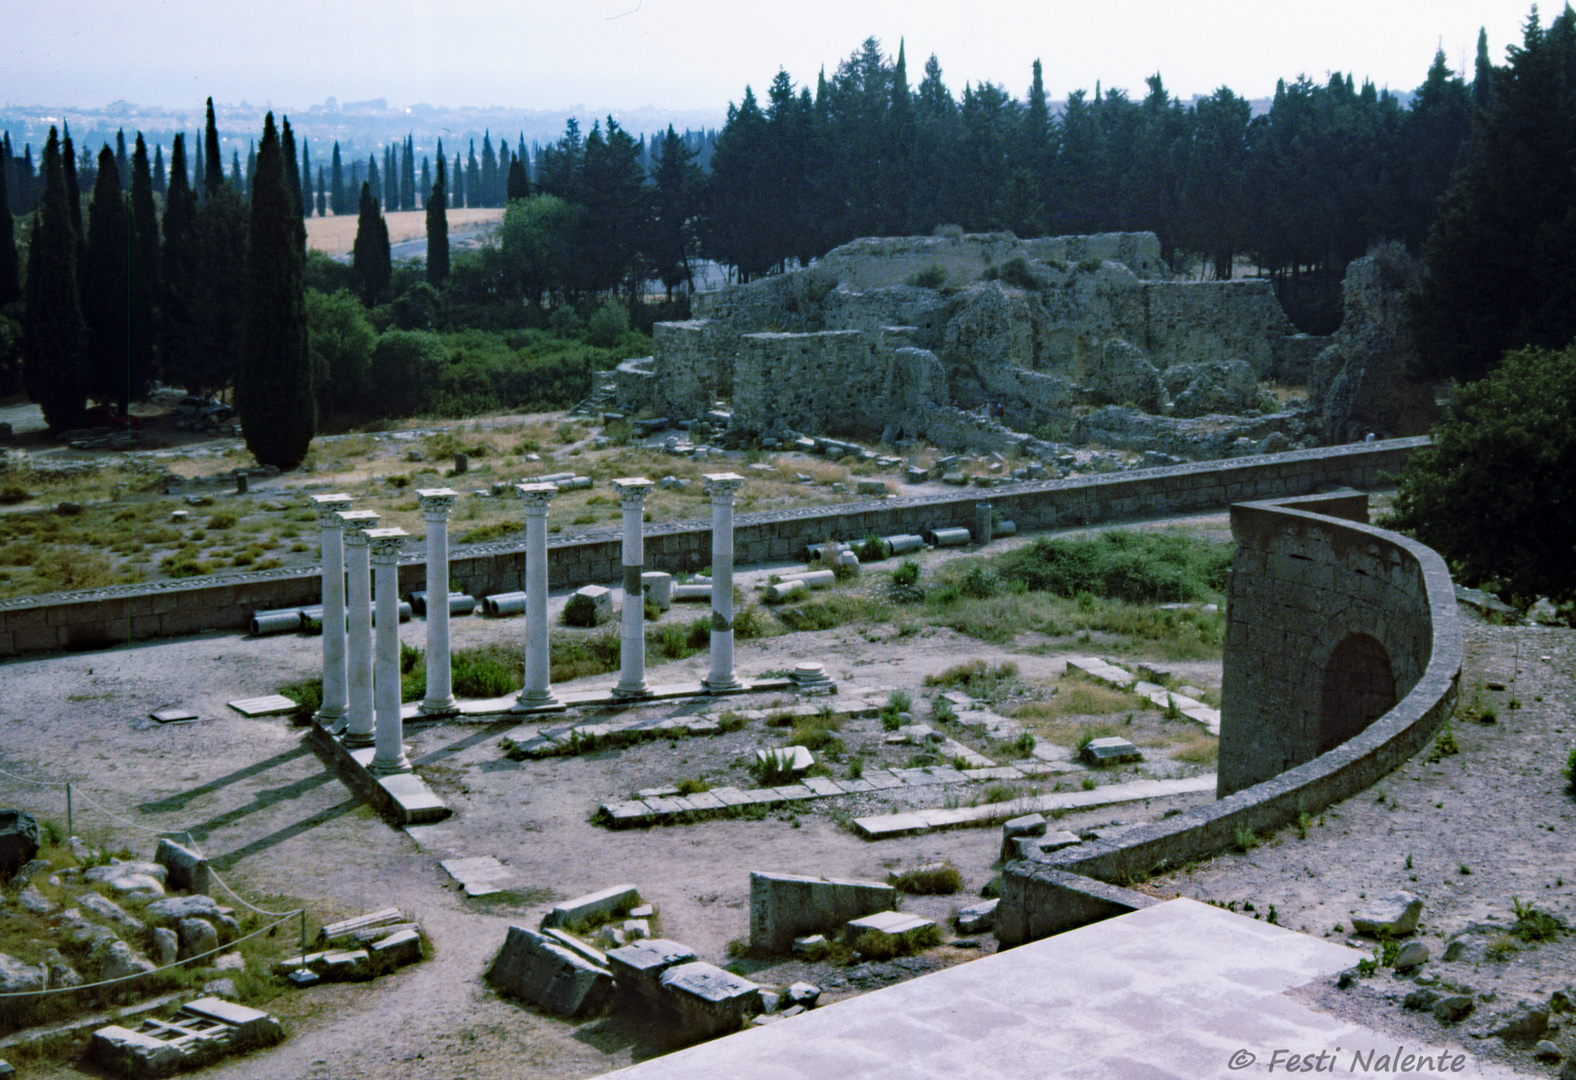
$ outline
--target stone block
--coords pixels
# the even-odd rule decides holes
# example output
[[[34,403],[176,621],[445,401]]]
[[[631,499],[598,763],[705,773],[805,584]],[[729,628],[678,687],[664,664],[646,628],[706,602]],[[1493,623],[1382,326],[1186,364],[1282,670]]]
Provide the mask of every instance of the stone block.
[[[90,1047],[90,1057],[110,1070],[130,1077],[154,1077],[166,1075],[179,1069],[184,1062],[184,1056],[178,1048],[168,1042],[115,1025],[111,1025],[94,1031]]]
[[[217,931],[213,925],[204,919],[192,917],[179,920],[177,931],[182,953],[186,958],[204,955],[217,950],[219,943]]]
[[[322,957],[323,970],[319,975],[327,981],[357,981],[373,977],[374,973],[369,952],[365,950],[332,951]]]
[[[755,751],[755,756],[761,770],[774,769],[779,775],[790,774],[797,776],[810,768],[816,763],[813,754],[804,746],[792,746],[776,749],[760,749]]]
[[[1082,755],[1085,761],[1096,766],[1138,761],[1142,760],[1142,755],[1135,745],[1128,740],[1119,736],[1091,739],[1083,748]]]
[[[963,934],[972,934],[988,932],[994,926],[994,916],[999,900],[994,898],[960,910],[956,917],[956,924],[959,932]]]
[[[835,932],[850,920],[895,907],[897,897],[895,887],[882,883],[854,880],[833,880],[795,875],[751,872],[750,945],[754,948],[773,953],[787,953],[796,938],[815,933]]]
[[[935,928],[934,921],[908,913],[893,911],[882,911],[865,917],[851,920],[847,923],[844,932],[845,940],[850,944],[856,943],[867,934],[873,934],[882,939],[892,939],[899,948],[911,948],[915,940]]]
[[[609,620],[613,613],[611,590],[603,586],[587,585],[576,590],[567,603],[565,608],[566,622],[570,610],[569,605],[574,605],[578,608],[584,608],[588,604],[591,620],[590,625],[601,625]],[[576,625],[586,625],[582,621]]]
[[[161,839],[156,850],[154,861],[166,868],[167,875],[165,884],[172,890],[206,895],[211,887],[211,881],[208,861],[196,852],[167,839]]]
[[[563,926],[586,921],[594,917],[624,913],[640,902],[638,892],[634,884],[621,884],[557,904],[544,915],[540,924],[542,928]]]
[[[621,995],[632,995],[651,1008],[662,1004],[663,995],[660,981],[662,974],[670,968],[697,960],[696,953],[687,946],[666,939],[646,938],[607,952],[607,963]]]
[[[1403,937],[1415,932],[1423,905],[1421,900],[1408,892],[1398,891],[1370,903],[1367,908],[1353,917],[1353,927],[1356,932],[1378,936]]]
[[[666,611],[671,608],[673,597],[673,580],[671,575],[663,572],[646,572],[641,575],[643,595],[654,602],[660,611]]]
[[[757,984],[708,963],[696,961],[672,967],[661,973],[660,982],[666,1004],[677,1014],[685,1037],[698,1040],[737,1030],[744,1026],[747,1017],[761,1010],[761,989]]]
[[[530,1002],[554,1013],[572,1018],[600,1013],[611,1001],[614,988],[613,976],[608,970],[541,934],[520,926],[510,926],[504,943],[487,974],[488,981],[500,991]]]
[[[372,943],[369,947],[369,953],[374,962],[386,970],[404,966],[417,962],[422,958],[421,939],[418,931],[410,929],[398,931]]]

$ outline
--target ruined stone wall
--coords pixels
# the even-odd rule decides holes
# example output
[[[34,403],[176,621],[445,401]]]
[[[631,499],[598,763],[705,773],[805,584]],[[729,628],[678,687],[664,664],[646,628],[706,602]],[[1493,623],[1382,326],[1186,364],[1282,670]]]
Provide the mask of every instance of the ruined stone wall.
[[[1295,333],[1268,280],[1252,279],[1226,282],[1171,282],[1144,285],[1146,317],[1142,338],[1128,338],[1148,351],[1152,363],[1161,371],[1174,364],[1243,359],[1261,379],[1269,376],[1275,368],[1276,342]]]
[[[1227,685],[1223,702],[1220,754],[1221,799],[1133,830],[1115,840],[1087,842],[1040,860],[1012,862],[1004,869],[995,932],[1005,947],[1070,929],[1091,915],[1069,874],[1109,883],[1131,880],[1213,855],[1231,846],[1244,831],[1259,834],[1315,813],[1370,786],[1426,746],[1454,710],[1463,656],[1453,585],[1441,557],[1421,544],[1366,524],[1311,511],[1315,507],[1357,516],[1345,498],[1322,497],[1232,506],[1233,533],[1254,552],[1233,570],[1226,645]],[[1260,780],[1264,763],[1240,758],[1261,752],[1273,767],[1285,740],[1273,730],[1288,715],[1295,740],[1303,704],[1319,692],[1328,658],[1355,632],[1384,641],[1405,696],[1364,729],[1322,754]],[[1226,793],[1227,784],[1251,784]],[[1317,626],[1318,640],[1305,631]]]
[[[817,268],[835,275],[839,282],[859,292],[904,283],[913,276],[936,267],[946,272],[946,284],[959,288],[979,280],[985,271],[1016,258],[1065,264],[1109,260],[1122,263],[1141,279],[1162,279],[1166,273],[1157,236],[1152,233],[1117,233],[1020,239],[1008,232],[940,237],[900,237],[860,238],[835,248],[820,259]]]
[[[920,409],[945,398],[945,380],[938,361],[928,352],[916,349],[883,347],[881,338],[851,329],[807,334],[766,333],[741,335],[734,375],[734,424],[759,432],[779,424],[834,435],[876,436],[896,417],[915,417]]]
[[[741,514],[736,517],[735,548],[738,565],[804,559],[806,546],[829,538],[858,539],[873,535],[916,534],[939,527],[969,527],[982,498],[1025,531],[1202,511],[1242,500],[1301,495],[1333,485],[1369,486],[1401,471],[1409,455],[1429,442],[1416,438],[1166,467],[1086,478],[1016,484],[1003,488]],[[318,572],[278,569],[0,600],[0,657],[66,648],[91,648],[218,629],[243,634],[255,610],[316,605],[322,596]],[[621,529],[614,527],[555,535],[549,546],[550,585],[555,591],[621,580]],[[525,589],[522,541],[455,546],[451,550],[450,582],[472,596]],[[709,520],[646,525],[644,547],[648,569],[697,571],[711,562]],[[424,581],[423,555],[406,555],[398,571],[402,593]]]

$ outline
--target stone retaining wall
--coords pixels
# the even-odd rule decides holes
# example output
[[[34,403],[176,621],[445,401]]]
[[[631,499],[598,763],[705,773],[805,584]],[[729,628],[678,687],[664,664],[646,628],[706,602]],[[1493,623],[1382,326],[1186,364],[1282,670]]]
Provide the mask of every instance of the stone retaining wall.
[[[806,545],[832,538],[855,539],[873,535],[917,534],[940,527],[971,527],[977,503],[987,499],[1001,516],[1027,531],[1217,509],[1235,502],[1298,495],[1340,486],[1369,487],[1400,471],[1409,455],[1428,440],[1422,438],[1350,445],[1118,473],[1098,477],[1012,484],[989,489],[737,515],[734,526],[737,565],[803,560]],[[283,568],[229,576],[196,578],[0,600],[0,657],[65,648],[100,648],[118,643],[220,629],[244,632],[254,611],[317,604],[322,596],[319,573]],[[604,528],[550,540],[549,577],[554,590],[621,581],[621,531]],[[473,597],[524,589],[524,540],[452,547],[450,581]],[[696,571],[710,563],[710,519],[646,525],[644,545],[647,569]],[[402,594],[424,583],[423,555],[409,555],[398,569]]]
[[[1081,925],[1097,905],[1070,884],[1069,874],[1084,876],[1097,899],[1119,912],[1124,898],[1110,894],[1110,887],[1225,850],[1244,829],[1253,833],[1276,829],[1364,790],[1424,747],[1455,706],[1462,661],[1462,642],[1451,579],[1441,558],[1430,549],[1386,530],[1298,508],[1296,499],[1233,506],[1233,533],[1250,544],[1247,562],[1234,569],[1225,661],[1230,682],[1233,665],[1278,669],[1271,681],[1258,683],[1267,698],[1246,722],[1250,729],[1271,722],[1278,711],[1270,695],[1304,696],[1320,673],[1307,657],[1329,654],[1333,641],[1265,649],[1250,639],[1252,628],[1289,598],[1311,617],[1340,611],[1340,633],[1362,632],[1392,644],[1398,671],[1414,663],[1420,672],[1396,705],[1357,734],[1320,755],[1201,807],[1134,830],[1111,842],[1093,841],[1037,861],[1015,861],[1004,869],[995,930],[1004,946],[1016,945]],[[1238,721],[1223,707],[1220,780],[1224,787]],[[1326,554],[1299,566],[1291,556],[1312,546]],[[1253,567],[1261,558],[1279,565],[1275,573],[1257,575]],[[1366,580],[1382,565],[1379,587]],[[1260,626],[1260,637],[1276,632]]]

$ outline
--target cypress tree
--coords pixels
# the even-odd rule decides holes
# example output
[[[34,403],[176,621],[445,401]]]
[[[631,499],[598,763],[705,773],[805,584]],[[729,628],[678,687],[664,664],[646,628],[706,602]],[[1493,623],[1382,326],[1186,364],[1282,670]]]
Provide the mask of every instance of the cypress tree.
[[[339,145],[336,140],[332,149],[329,179],[329,199],[330,207],[336,216],[344,214],[347,210],[341,154]]]
[[[375,155],[369,155],[367,180],[373,197],[382,203],[382,182]]]
[[[430,191],[432,182],[429,159],[423,156],[420,177],[420,191]]]
[[[68,125],[63,124],[60,156],[65,186],[65,195],[71,228],[77,244],[77,263],[80,268],[81,247],[84,237],[84,233],[81,210],[81,191],[78,178],[74,145],[70,135]]]
[[[400,190],[400,210],[409,210],[415,207],[415,187],[414,144],[413,135],[408,134],[404,146],[401,159]]]
[[[231,186],[239,193],[244,195],[246,191],[246,180],[241,168],[238,150],[233,150],[232,155],[232,163],[230,175]]]
[[[23,329],[23,358],[26,389],[30,400],[39,405],[52,432],[80,425],[86,401],[86,378],[83,347],[84,329],[78,291],[76,260],[77,239],[72,229],[61,140],[52,126],[42,156],[44,191],[31,233]]]
[[[124,415],[132,395],[131,326],[131,290],[133,237],[114,155],[106,145],[100,152],[96,180],[89,211],[89,223],[81,300],[87,331],[87,371],[89,396],[99,401],[117,403],[119,415]]]
[[[245,186],[245,190],[249,191],[254,181],[256,166],[256,160],[255,143],[249,143],[249,153],[244,174]]]
[[[13,219],[10,206],[9,168],[0,169],[0,310],[21,297],[21,288]],[[9,146],[5,146],[6,164],[10,163]]]
[[[426,234],[427,242],[426,281],[434,287],[441,287],[446,280],[450,270],[450,257],[446,211],[447,197],[445,189],[445,164],[441,151],[437,158],[437,176],[426,204]]]
[[[132,334],[129,347],[132,393],[138,399],[145,395],[154,375],[157,290],[160,278],[159,255],[159,229],[146,146],[142,133],[138,131],[131,162],[130,209],[134,251],[130,294]]]
[[[466,195],[465,186],[465,175],[462,168],[460,154],[456,150],[453,172],[453,188],[452,207],[457,209],[464,207]]]
[[[314,191],[308,140],[302,138],[301,143],[301,163],[299,187],[303,197],[303,217],[311,217],[312,209],[312,202],[309,195]]]
[[[168,383],[194,390],[201,382],[193,375],[197,370],[197,321],[193,311],[193,301],[197,291],[198,207],[186,165],[184,134],[178,132],[173,141],[169,187],[162,223],[161,278],[158,339],[161,378]]]
[[[506,194],[506,201],[511,202],[517,199],[525,199],[530,197],[530,186],[525,167],[521,159],[515,158],[511,163],[508,174]]]
[[[473,138],[470,144],[470,151],[465,174],[466,178],[465,182],[467,205],[473,207],[479,207],[485,205],[485,190],[482,186],[480,168],[477,161]]]
[[[116,148],[114,156],[115,163],[121,182],[123,192],[129,191],[129,185],[131,172],[127,153],[126,142],[123,128],[117,131],[116,142]]]
[[[316,200],[316,206],[317,216],[324,217],[327,213],[327,186],[324,168],[319,167],[317,175]]]
[[[304,459],[316,430],[316,412],[302,279],[304,225],[290,188],[271,111],[267,115],[259,155],[257,181],[251,200],[241,361],[237,370],[236,403],[247,447],[258,463],[292,469]]]
[[[391,262],[389,236],[386,223],[382,217],[376,200],[372,197],[369,185],[364,183],[361,191],[357,235],[354,243],[352,265],[361,280],[363,301],[369,307],[375,305],[387,291],[391,275]]]
[[[152,180],[152,189],[154,193],[160,196],[166,195],[168,186],[166,168],[162,153],[162,144],[155,144]]]
[[[483,194],[481,204],[487,206],[495,205],[495,197],[497,164],[496,156],[490,141],[490,131],[484,130],[484,140],[480,168],[481,190]]]
[[[224,184],[222,160],[213,102],[210,96],[207,101],[206,124],[204,138],[204,163],[205,167],[203,189],[205,196],[211,198]]]
[[[394,212],[398,210],[398,181],[397,162],[392,144],[385,147],[382,177],[383,177],[382,204],[386,212]]]
[[[309,213],[309,206],[305,205],[301,171],[297,159],[295,138],[287,116],[282,119],[281,132],[282,161],[286,179],[298,216],[304,219]],[[305,234],[303,229],[302,236],[304,242]]]

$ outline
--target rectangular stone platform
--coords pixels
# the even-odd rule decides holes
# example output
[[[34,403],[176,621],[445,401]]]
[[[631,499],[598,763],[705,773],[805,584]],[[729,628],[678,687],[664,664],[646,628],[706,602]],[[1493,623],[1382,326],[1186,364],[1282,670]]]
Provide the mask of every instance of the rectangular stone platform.
[[[1466,1056],[1460,1071],[1441,1067],[1439,1074],[1506,1080],[1518,1074],[1451,1049],[1374,1030],[1314,1009],[1284,992],[1355,965],[1365,954],[1184,898],[1025,945],[606,1074],[619,1080],[693,1080],[741,1077],[766,1080],[836,1077],[840,1080],[1044,1080],[1049,1077],[1172,1077],[1205,1080],[1265,1075],[1276,1050],[1297,1054],[1337,1053],[1333,1074],[1378,1075],[1352,1068],[1355,1054],[1430,1053]]]

